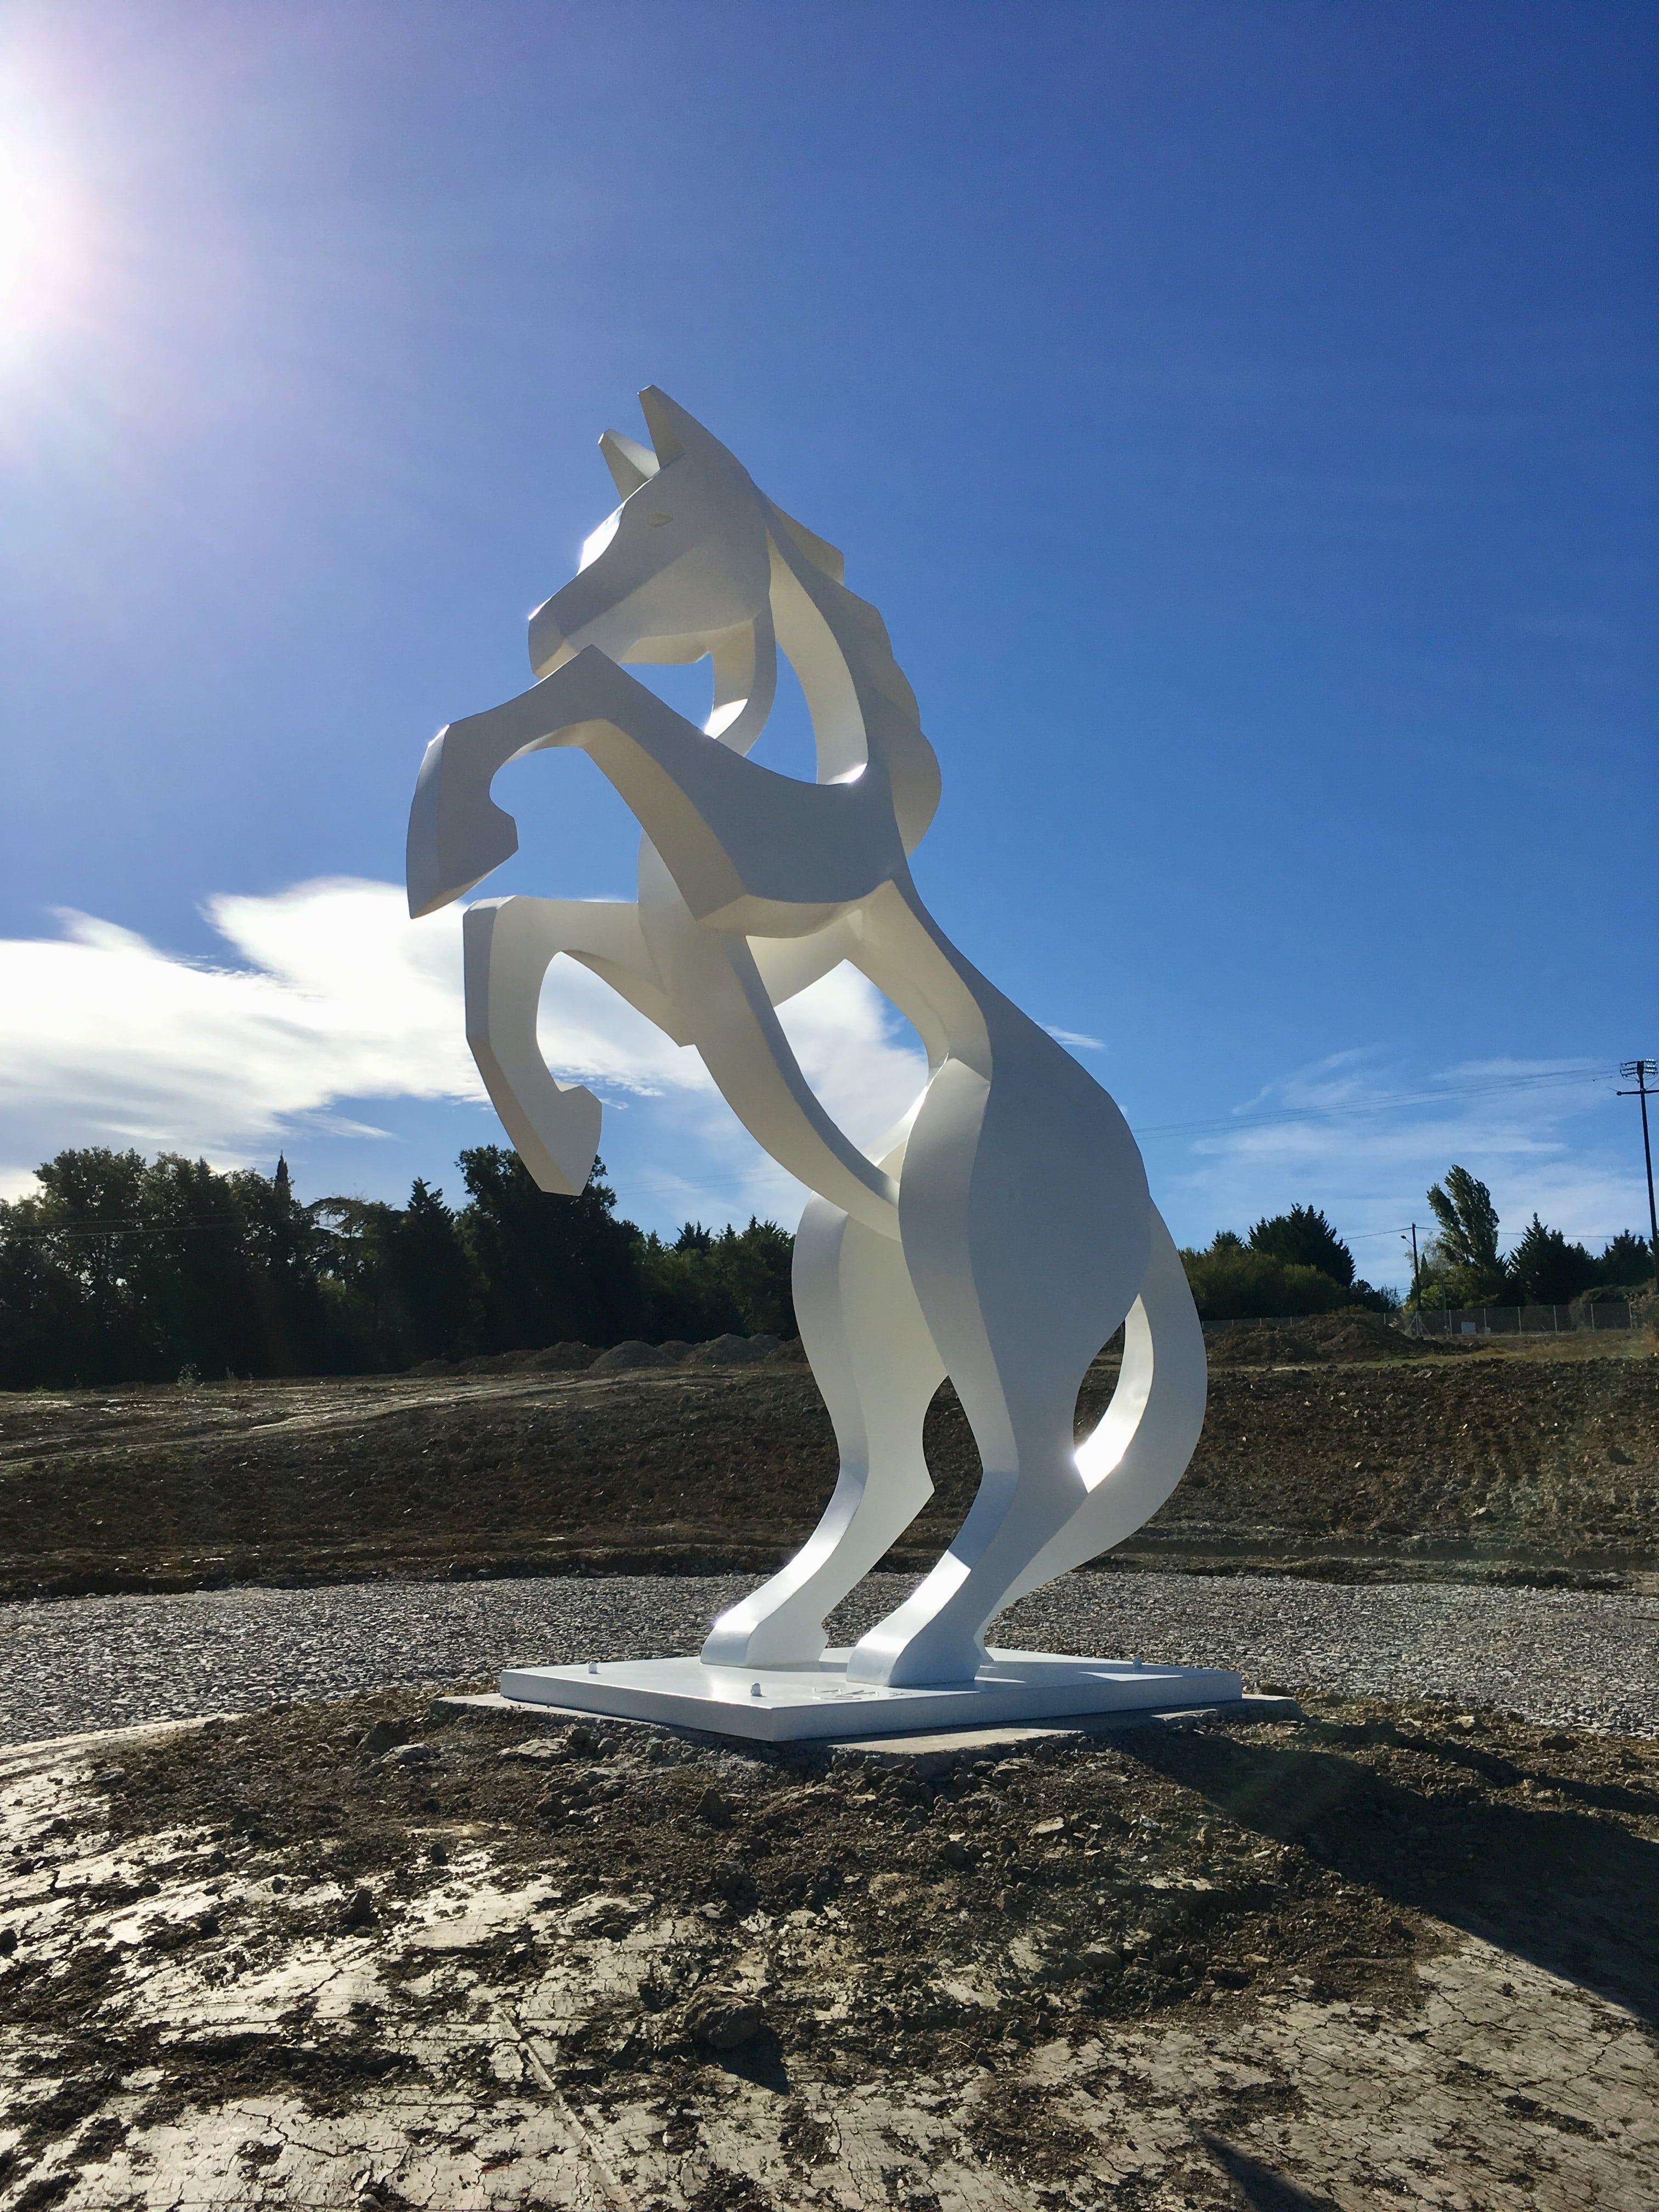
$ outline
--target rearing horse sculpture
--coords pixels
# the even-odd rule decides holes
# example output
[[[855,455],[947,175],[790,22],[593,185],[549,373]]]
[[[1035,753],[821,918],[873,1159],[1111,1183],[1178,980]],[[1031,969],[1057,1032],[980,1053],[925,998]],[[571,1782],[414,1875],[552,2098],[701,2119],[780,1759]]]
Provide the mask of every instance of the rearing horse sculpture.
[[[591,1091],[552,1079],[536,1038],[539,989],[559,952],[589,967],[678,1043],[694,1047],[741,1122],[811,1193],[796,1240],[793,1284],[802,1340],[836,1427],[840,1477],[817,1528],[787,1566],[715,1622],[702,1654],[712,1665],[811,1665],[825,1649],[823,1620],[904,1530],[932,1492],[921,1444],[924,1413],[943,1376],[953,1381],[984,1464],[976,1497],[955,1540],[917,1589],[851,1650],[847,1680],[889,1686],[968,1682],[985,1659],[984,1627],[1012,1599],[1121,1541],[1174,1490],[1196,1444],[1206,1398],[1203,1340],[1177,1253],[1150,1199],[1138,1147],[1106,1091],[956,950],[921,898],[909,863],[939,803],[939,767],[878,612],[844,586],[842,556],[763,495],[731,453],[662,392],[641,394],[653,448],[608,431],[599,441],[623,503],[585,545],[580,572],[530,619],[533,688],[498,708],[448,726],[428,747],[411,812],[407,858],[410,913],[421,915],[462,896],[517,848],[515,825],[489,797],[495,773],[520,754],[553,745],[585,750],[642,826],[636,904],[510,898],[473,905],[464,920],[468,1036],[491,1097],[530,1173],[548,1191],[580,1191],[594,1162],[602,1109]],[[830,1120],[801,1073],[775,1008],[845,960],[864,973],[911,1021],[928,1052],[927,1083],[902,1121],[866,1154]],[[780,649],[797,672],[812,719],[818,780],[788,778],[745,759],[771,711]],[[714,711],[699,730],[618,664],[693,661],[713,661]],[[1127,1323],[1121,1381],[1099,1427],[1075,1443],[1075,1401],[1091,1358]]]

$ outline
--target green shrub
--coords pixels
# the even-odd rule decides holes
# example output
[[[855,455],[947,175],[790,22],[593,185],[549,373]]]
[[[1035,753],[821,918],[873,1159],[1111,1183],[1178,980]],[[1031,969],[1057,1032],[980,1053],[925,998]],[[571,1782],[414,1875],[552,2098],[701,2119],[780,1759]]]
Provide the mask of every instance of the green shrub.
[[[1248,1248],[1228,1232],[1222,1232],[1206,1251],[1182,1251],[1182,1258],[1200,1317],[1207,1322],[1328,1313],[1354,1304],[1355,1292],[1319,1267],[1279,1259],[1273,1254]]]

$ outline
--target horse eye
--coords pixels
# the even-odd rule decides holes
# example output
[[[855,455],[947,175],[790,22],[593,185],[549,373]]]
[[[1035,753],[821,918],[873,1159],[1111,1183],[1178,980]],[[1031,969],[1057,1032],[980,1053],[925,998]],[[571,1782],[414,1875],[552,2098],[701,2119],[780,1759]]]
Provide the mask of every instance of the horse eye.
[[[663,526],[670,524],[672,519],[669,514],[660,512],[652,512],[647,516],[649,526]]]

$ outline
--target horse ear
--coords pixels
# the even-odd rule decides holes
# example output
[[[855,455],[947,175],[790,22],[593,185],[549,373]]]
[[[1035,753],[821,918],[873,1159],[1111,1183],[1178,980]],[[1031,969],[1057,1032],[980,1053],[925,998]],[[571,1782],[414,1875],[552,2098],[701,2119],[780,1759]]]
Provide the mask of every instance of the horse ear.
[[[649,428],[659,467],[681,458],[690,445],[710,434],[657,386],[647,386],[639,394],[641,406]]]
[[[659,466],[656,455],[634,440],[609,428],[600,437],[599,447],[620,496],[626,499],[654,475]]]

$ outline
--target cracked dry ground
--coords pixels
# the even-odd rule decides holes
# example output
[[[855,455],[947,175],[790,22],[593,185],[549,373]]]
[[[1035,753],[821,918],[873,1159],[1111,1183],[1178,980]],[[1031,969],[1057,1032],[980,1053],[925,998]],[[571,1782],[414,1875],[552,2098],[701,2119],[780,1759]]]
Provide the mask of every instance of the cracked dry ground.
[[[1542,1730],[1487,1714],[1322,1701],[1303,1724],[1207,1723],[1097,1737],[1033,1736],[1010,1755],[720,1752],[647,1729],[502,1718],[442,1725],[418,1698],[386,1694],[204,1724],[41,1745],[0,1755],[0,2024],[5,2070],[0,2207],[93,2206],[628,2207],[647,2212],[765,2212],[765,2208],[1266,2207],[1659,2207],[1655,2004],[1659,1999],[1659,1744]]]

